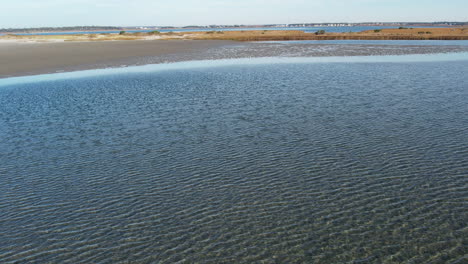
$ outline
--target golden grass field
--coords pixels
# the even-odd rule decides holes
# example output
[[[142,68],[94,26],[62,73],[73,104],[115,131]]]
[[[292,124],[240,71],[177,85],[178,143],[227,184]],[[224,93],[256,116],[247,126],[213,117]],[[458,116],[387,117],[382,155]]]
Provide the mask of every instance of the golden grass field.
[[[202,32],[194,33],[194,36],[188,36],[192,39],[211,39],[226,40],[249,41],[263,41],[286,40],[468,40],[468,28],[417,28],[413,29],[387,29],[348,33],[328,33],[317,35],[313,33],[305,33],[301,31],[234,31],[219,33],[214,32],[210,33]]]
[[[299,40],[468,40],[468,28],[428,28],[388,29],[343,33],[326,33],[322,34],[306,33],[302,31],[288,30],[229,31],[191,32],[187,32],[175,33],[171,32],[167,33],[126,33],[121,35],[117,34],[88,34],[66,35],[30,35],[26,36],[16,35],[10,35],[0,36],[0,39],[11,40],[41,42],[60,41],[108,41],[131,40],[156,40],[161,39],[165,40],[172,39],[203,40],[222,40],[245,41],[276,41]]]

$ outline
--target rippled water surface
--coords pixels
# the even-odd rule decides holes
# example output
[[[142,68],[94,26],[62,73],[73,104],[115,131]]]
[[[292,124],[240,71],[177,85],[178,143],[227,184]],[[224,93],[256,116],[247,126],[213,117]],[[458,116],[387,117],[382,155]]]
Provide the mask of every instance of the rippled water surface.
[[[305,63],[251,64],[153,71],[7,85],[0,88],[0,263],[465,263],[467,254],[468,142],[468,61],[441,62],[343,63]]]

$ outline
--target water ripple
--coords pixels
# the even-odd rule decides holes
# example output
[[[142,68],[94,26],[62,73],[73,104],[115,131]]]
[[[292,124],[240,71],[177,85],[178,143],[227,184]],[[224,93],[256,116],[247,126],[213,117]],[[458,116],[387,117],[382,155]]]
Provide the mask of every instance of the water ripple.
[[[466,61],[454,62],[398,63],[355,63],[246,65],[127,74],[12,85],[0,89],[0,262],[5,263],[389,263],[463,263],[466,259],[468,172],[468,138]]]

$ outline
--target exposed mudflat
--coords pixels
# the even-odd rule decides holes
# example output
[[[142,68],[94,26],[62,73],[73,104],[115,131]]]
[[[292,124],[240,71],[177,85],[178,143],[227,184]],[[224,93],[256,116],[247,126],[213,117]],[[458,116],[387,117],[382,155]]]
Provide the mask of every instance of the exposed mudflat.
[[[150,64],[184,61],[258,57],[305,57],[395,55],[440,53],[459,52],[468,52],[468,45],[460,45],[457,41],[452,45],[411,45],[391,44],[391,41],[385,41],[386,45],[370,44],[330,44],[295,42],[288,43],[280,42],[241,42],[206,40],[157,40],[153,41],[123,41],[101,42],[66,42],[44,43],[18,43],[6,42],[0,43],[0,78],[69,71]]]

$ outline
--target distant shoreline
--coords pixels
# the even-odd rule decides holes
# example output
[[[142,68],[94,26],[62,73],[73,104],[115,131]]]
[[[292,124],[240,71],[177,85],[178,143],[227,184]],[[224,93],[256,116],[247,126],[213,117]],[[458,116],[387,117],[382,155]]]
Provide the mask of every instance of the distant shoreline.
[[[190,29],[211,30],[233,29],[236,28],[240,30],[248,28],[271,28],[271,30],[275,30],[277,28],[287,28],[291,30],[307,27],[311,28],[318,27],[401,27],[415,27],[419,28],[432,27],[468,27],[468,22],[462,22],[446,21],[444,22],[359,22],[355,23],[345,22],[317,23],[303,23],[281,24],[264,24],[248,25],[244,24],[238,25],[216,25],[204,26],[198,25],[176,26],[79,26],[57,27],[4,28],[0,28],[0,34],[40,33],[63,33],[74,32],[78,33],[82,32],[113,31],[117,31],[160,30],[179,30]]]

